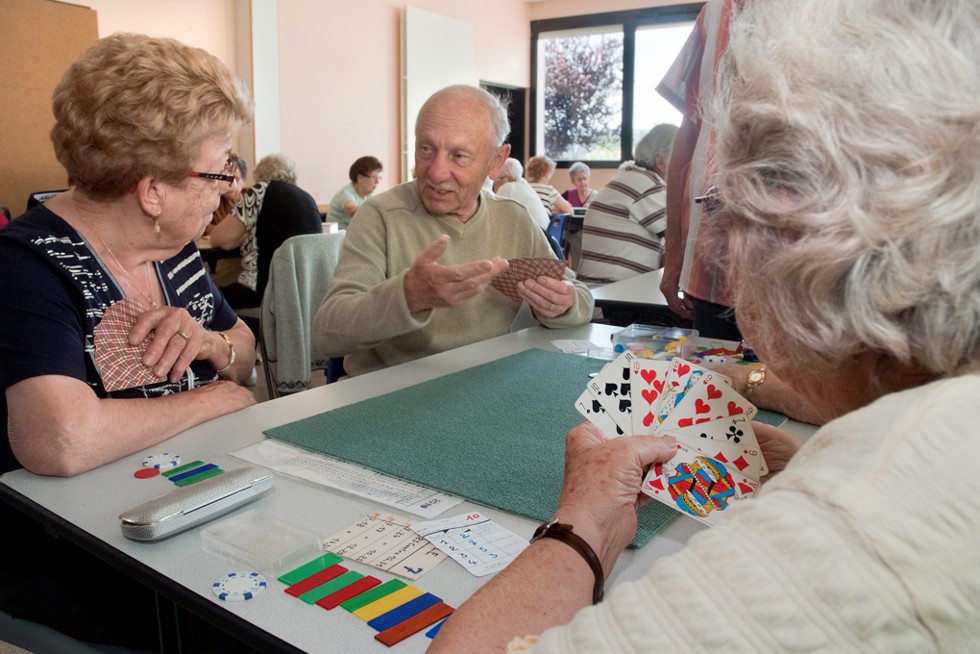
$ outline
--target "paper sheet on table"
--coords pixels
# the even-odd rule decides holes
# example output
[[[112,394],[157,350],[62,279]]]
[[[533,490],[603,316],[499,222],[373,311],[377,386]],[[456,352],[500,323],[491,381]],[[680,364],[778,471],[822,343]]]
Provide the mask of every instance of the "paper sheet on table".
[[[600,347],[588,340],[561,339],[557,339],[550,342],[557,348],[564,353],[575,354],[583,354],[589,352],[589,350]]]
[[[269,468],[280,473],[326,486],[410,512],[426,518],[431,518],[462,502],[462,498],[399,479],[362,466],[343,461],[300,447],[272,439],[267,439],[228,454],[243,460]]]

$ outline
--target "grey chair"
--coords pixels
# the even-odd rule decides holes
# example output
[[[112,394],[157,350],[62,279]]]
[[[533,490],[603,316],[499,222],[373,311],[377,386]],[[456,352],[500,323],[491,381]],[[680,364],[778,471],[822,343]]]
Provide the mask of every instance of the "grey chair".
[[[313,345],[311,335],[312,320],[326,294],[329,282],[335,270],[346,231],[334,233],[302,235],[289,238],[274,252],[270,267],[270,277],[262,300],[259,341],[270,399],[310,388],[312,370],[328,370],[331,361]]]

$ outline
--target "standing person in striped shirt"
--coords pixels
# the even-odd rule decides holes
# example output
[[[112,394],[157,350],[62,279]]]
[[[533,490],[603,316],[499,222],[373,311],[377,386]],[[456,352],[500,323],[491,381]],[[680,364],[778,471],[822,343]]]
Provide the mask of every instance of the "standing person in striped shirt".
[[[610,182],[600,190],[588,209],[584,220],[582,261],[578,270],[580,280],[595,285],[617,281],[660,268],[664,232],[666,228],[666,201],[667,167],[677,126],[660,123],[639,141],[635,149],[635,160],[624,163]]]

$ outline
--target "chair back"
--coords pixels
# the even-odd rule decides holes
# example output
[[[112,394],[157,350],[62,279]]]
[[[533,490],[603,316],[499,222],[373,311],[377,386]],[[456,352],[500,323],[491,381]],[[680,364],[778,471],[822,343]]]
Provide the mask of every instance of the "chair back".
[[[260,344],[270,397],[304,390],[310,387],[311,370],[328,369],[329,359],[312,344],[311,331],[313,318],[326,295],[329,283],[335,269],[346,232],[340,231],[335,233],[299,235],[287,239],[274,253],[270,265],[269,280],[263,296],[260,326]]]
[[[548,227],[545,231],[556,239],[559,244],[562,244],[565,237],[565,230],[569,218],[569,214],[558,214],[552,217]]]

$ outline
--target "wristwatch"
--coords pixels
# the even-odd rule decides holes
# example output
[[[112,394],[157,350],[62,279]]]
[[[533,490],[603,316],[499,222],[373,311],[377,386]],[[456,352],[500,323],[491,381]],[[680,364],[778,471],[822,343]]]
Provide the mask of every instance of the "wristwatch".
[[[763,384],[766,378],[767,368],[763,365],[755,367],[748,373],[747,380],[746,395],[750,395],[757,387]]]
[[[555,519],[540,525],[535,531],[530,541],[532,543],[543,538],[552,538],[568,545],[577,551],[585,560],[592,570],[595,577],[595,583],[593,593],[593,604],[597,604],[602,598],[604,594],[604,574],[601,563],[591,546],[583,539],[573,532],[573,526],[565,523],[559,523]]]

